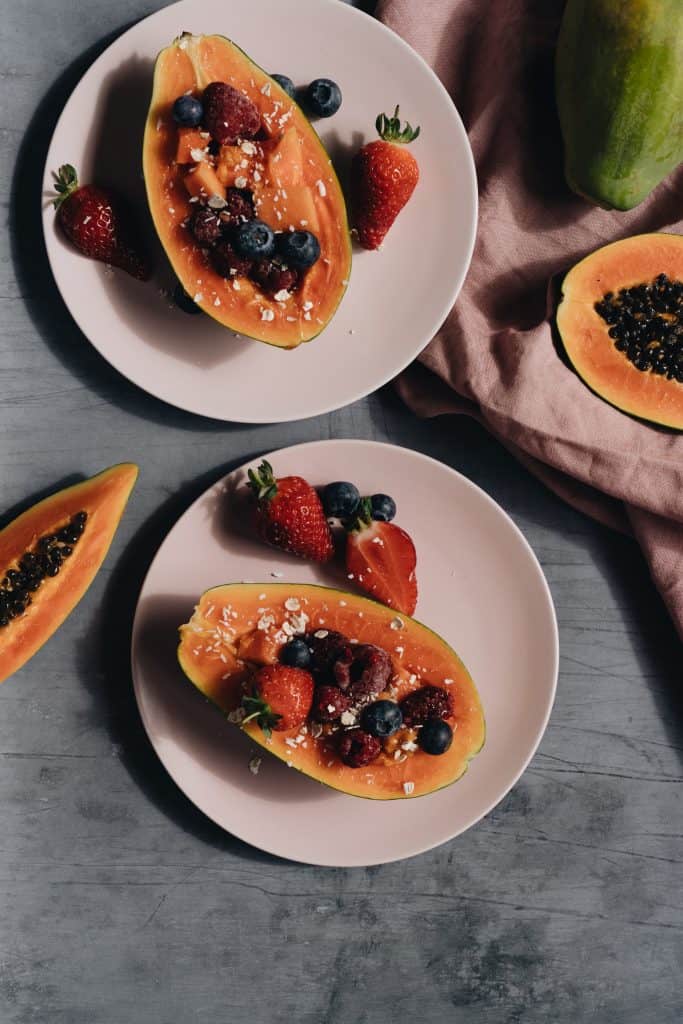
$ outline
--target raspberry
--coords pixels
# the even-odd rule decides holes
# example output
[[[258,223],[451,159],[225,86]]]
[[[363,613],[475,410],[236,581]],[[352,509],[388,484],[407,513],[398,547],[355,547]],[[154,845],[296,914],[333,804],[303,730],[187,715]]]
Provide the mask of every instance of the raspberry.
[[[333,666],[334,680],[340,688],[347,693],[353,703],[363,702],[376,696],[385,688],[391,677],[393,669],[391,659],[385,650],[374,645],[365,644],[361,645],[351,645],[344,651],[345,656],[338,659]]]
[[[368,765],[378,757],[382,749],[381,741],[360,729],[353,729],[341,734],[338,749],[339,755],[343,763],[352,768],[362,767]]]
[[[313,633],[306,634],[304,638],[311,651],[312,657],[312,671],[318,683],[322,684],[334,681],[333,670],[334,661],[343,656],[345,651],[350,650],[350,646],[346,637],[339,632],[321,630],[316,632],[324,633],[324,636],[317,636]]]
[[[221,237],[222,229],[221,224],[217,212],[208,207],[198,206],[193,211],[189,226],[194,237],[200,245],[209,247]]]
[[[350,708],[350,699],[338,687],[324,685],[316,688],[312,705],[311,716],[318,722],[335,722],[341,717],[342,713]]]
[[[270,259],[260,261],[254,265],[250,276],[265,294],[274,295],[282,290],[291,291],[299,284],[299,273],[295,270],[284,266]]]
[[[403,715],[404,725],[409,726],[419,725],[430,719],[445,719],[453,715],[453,706],[451,694],[439,687],[428,684],[411,693],[400,702],[400,707]]]
[[[217,242],[211,251],[211,261],[216,271],[222,276],[228,278],[238,276],[244,276],[248,274],[252,266],[252,262],[239,256],[235,251],[229,241],[223,239]]]
[[[246,189],[239,189],[231,187],[226,192],[226,206],[220,210],[220,219],[226,227],[232,227],[255,218],[255,212],[252,192]]]
[[[215,141],[223,145],[234,145],[241,139],[252,139],[258,132],[261,125],[260,114],[257,107],[249,98],[229,84],[221,82],[213,82],[207,86],[203,93],[204,125]]]

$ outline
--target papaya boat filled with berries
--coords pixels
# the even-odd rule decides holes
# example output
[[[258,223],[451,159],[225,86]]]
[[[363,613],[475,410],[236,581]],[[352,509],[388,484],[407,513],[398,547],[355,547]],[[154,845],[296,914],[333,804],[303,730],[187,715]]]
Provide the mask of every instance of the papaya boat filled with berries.
[[[268,582],[218,585],[202,594],[190,620],[180,627],[179,664],[190,681],[260,747],[313,779],[350,795],[383,801],[421,796],[450,785],[461,777],[485,740],[484,715],[474,682],[457,654],[441,637],[417,621],[367,597],[316,585]]]
[[[67,617],[86,592],[104,560],[137,477],[138,469],[134,464],[120,464],[107,469],[93,477],[54,493],[23,512],[0,531],[0,683],[15,672],[37,652]]]
[[[557,327],[567,356],[577,373],[596,394],[623,411],[647,421],[683,431],[683,235],[650,233],[623,239],[603,247],[586,257],[571,269],[562,282],[562,296],[556,314]]]
[[[288,350],[315,338],[332,318],[344,294],[351,270],[351,249],[344,197],[329,157],[311,123],[285,87],[259,67],[230,40],[218,35],[183,34],[160,53],[155,66],[153,92],[143,141],[143,169],[150,211],[158,236],[184,292],[198,308],[232,331]],[[309,103],[330,104],[331,94],[311,83]]]

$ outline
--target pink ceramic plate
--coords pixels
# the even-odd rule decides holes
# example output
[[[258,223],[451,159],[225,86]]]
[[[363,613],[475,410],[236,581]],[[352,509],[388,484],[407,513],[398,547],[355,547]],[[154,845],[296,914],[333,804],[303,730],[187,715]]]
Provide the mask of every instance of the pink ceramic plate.
[[[346,796],[325,788],[265,754],[258,776],[247,768],[253,752],[251,742],[199,695],[176,666],[177,626],[189,617],[200,592],[223,582],[286,580],[342,586],[348,584],[342,571],[312,566],[260,545],[231,530],[227,510],[234,492],[245,483],[247,466],[231,473],[197,500],[173,527],[157,554],[142,589],[134,625],[132,659],[136,695],[145,727],[161,760],[180,788],[204,813],[228,831],[263,850],[298,861],[333,866],[371,865],[414,855],[454,837],[479,820],[505,795],[529,762],[545,729],[555,693],[558,655],[557,627],[551,597],[541,568],[521,533],[495,502],[460,474],[433,460],[406,449],[364,441],[320,441],[281,450],[269,456],[278,474],[301,473],[317,486],[335,479],[354,479],[364,494],[380,487],[395,497],[398,507],[397,521],[412,534],[417,547],[420,594],[416,617],[441,633],[463,658],[479,688],[487,723],[487,741],[461,780],[445,790],[418,799],[383,803]]]
[[[468,267],[475,237],[477,196],[474,166],[467,137],[449,96],[427,65],[396,35],[366,15],[337,0],[269,0],[240,4],[217,0],[184,0],[143,20],[116,40],[89,69],[69,100],[55,130],[45,167],[45,194],[52,192],[51,172],[64,162],[74,163],[83,178],[117,184],[146,211],[141,171],[141,135],[149,99],[155,54],[182,31],[228,34],[265,69],[290,75],[300,85],[322,75],[340,82],[344,99],[339,113],[316,125],[343,177],[353,151],[373,135],[375,115],[400,103],[403,115],[423,129],[413,148],[421,168],[421,184],[379,253],[355,252],[350,287],[334,319],[318,339],[289,353],[238,337],[205,317],[191,317],[176,310],[162,292],[175,283],[163,253],[158,251],[156,280],[148,286],[89,262],[70,249],[56,230],[53,208],[45,206],[44,229],[50,263],[60,291],[76,322],[100,353],[131,381],[172,405],[217,419],[245,422],[269,422],[299,419],[345,406],[395,377],[431,339],[455,301]]]

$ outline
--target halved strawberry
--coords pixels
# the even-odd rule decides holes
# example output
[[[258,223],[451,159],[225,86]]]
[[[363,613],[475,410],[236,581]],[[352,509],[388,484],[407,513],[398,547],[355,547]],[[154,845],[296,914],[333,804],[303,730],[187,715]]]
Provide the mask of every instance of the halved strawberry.
[[[272,664],[262,668],[254,675],[252,693],[243,697],[242,706],[246,714],[242,724],[256,720],[264,733],[269,736],[272,730],[283,731],[300,727],[306,720],[311,709],[313,700],[314,684],[312,675],[305,670],[280,664]]]
[[[408,533],[394,523],[372,520],[369,499],[363,498],[356,520],[350,524],[346,546],[346,565],[349,576],[362,588],[378,600],[408,615],[412,615],[417,603],[416,552],[413,542]]]

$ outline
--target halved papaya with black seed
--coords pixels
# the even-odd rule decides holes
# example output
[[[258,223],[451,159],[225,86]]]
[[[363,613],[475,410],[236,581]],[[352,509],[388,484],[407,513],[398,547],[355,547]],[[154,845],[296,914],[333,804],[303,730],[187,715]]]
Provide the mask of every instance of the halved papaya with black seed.
[[[567,356],[578,374],[595,393],[624,412],[653,423],[683,431],[683,236],[661,233],[650,233],[623,239],[599,249],[574,266],[562,281],[562,297],[557,310],[556,322]]]
[[[120,464],[112,467],[91,478],[54,493],[25,511],[0,531],[0,683],[19,669],[49,638],[62,623],[84,595],[104,560],[138,474],[138,467],[132,464]]]
[[[230,40],[222,36],[183,34],[159,54],[155,67],[153,89],[143,142],[143,169],[150,211],[159,239],[182,286],[204,312],[228,329],[281,348],[293,348],[316,337],[331,320],[347,287],[351,266],[351,244],[343,193],[329,157],[319,137],[299,106],[275,81]],[[320,256],[293,288],[267,292],[256,283],[258,276],[223,274],[208,250],[194,239],[186,224],[197,204],[221,204],[230,188],[252,194],[256,216],[276,231],[310,231],[319,241]],[[249,99],[260,115],[261,129],[255,138],[219,145],[199,124],[195,132],[179,129],[172,116],[174,100],[188,92],[201,99],[207,84],[222,81]]]

